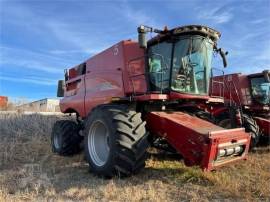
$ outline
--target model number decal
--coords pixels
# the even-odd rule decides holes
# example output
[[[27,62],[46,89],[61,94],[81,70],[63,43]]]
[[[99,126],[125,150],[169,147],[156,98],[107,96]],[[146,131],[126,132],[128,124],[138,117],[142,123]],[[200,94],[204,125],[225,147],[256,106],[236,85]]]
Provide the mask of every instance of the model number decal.
[[[113,54],[114,56],[118,55],[119,51],[118,45],[115,45],[113,49]]]

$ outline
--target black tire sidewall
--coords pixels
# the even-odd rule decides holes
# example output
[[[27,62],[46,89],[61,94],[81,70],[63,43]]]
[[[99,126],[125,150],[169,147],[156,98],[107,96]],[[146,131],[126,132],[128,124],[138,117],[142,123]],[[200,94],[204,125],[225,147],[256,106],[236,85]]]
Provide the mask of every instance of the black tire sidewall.
[[[57,121],[54,125],[52,130],[51,141],[52,147],[52,151],[55,153],[61,153],[62,149],[62,139],[63,139],[60,129],[61,131],[61,125],[63,121],[61,120],[62,121]],[[55,138],[54,138],[57,134],[59,140],[59,136],[61,139],[59,142],[59,147],[58,149],[55,145]]]
[[[79,145],[83,138],[83,137],[79,135],[79,129],[80,131],[78,124],[71,120],[60,120],[55,123],[52,130],[51,139],[51,144],[52,152],[65,156],[69,156],[80,152]],[[60,139],[59,143],[59,147],[58,149],[55,145],[55,139],[53,138],[57,135],[58,136],[58,140]],[[68,149],[66,145],[72,145],[72,147],[68,146]]]
[[[251,135],[251,143],[250,148],[254,148],[258,144],[260,137],[260,132],[259,127],[254,119],[250,116],[245,114],[243,117],[243,125],[245,129],[245,131],[250,133]]]

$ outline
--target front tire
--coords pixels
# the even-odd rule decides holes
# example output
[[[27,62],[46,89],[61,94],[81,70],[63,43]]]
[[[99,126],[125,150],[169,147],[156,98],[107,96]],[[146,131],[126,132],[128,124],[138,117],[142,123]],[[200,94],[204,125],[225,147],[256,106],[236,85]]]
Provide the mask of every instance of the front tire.
[[[82,141],[83,137],[79,135],[80,127],[74,121],[68,120],[60,120],[55,123],[52,130],[51,139],[51,144],[52,150],[53,152],[63,156],[68,156],[76,154],[80,152],[81,150],[80,144]]]
[[[102,105],[97,107],[91,112],[86,121],[84,133],[85,137],[85,155],[89,165],[90,171],[98,175],[105,177],[111,177],[116,175],[121,177],[125,177],[137,173],[144,167],[147,156],[147,149],[149,146],[147,135],[145,128],[145,122],[142,121],[140,114],[124,105]]]

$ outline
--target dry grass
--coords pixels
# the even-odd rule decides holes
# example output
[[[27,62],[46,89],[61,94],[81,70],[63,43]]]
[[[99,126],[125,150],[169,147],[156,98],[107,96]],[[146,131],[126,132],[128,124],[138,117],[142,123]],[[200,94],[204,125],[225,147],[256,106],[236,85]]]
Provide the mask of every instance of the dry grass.
[[[0,201],[183,201],[207,201],[216,199],[217,201],[225,199],[229,200],[270,201],[270,147],[263,147],[251,154],[248,161],[234,164],[215,172],[205,173],[197,168],[186,168],[181,160],[158,154],[154,155],[148,160],[146,169],[138,175],[125,179],[119,179],[115,178],[110,180],[101,179],[88,172],[88,167],[83,159],[83,155],[79,155],[67,158],[62,157],[52,154],[50,147],[50,133],[53,123],[61,117],[36,115],[0,115]]]

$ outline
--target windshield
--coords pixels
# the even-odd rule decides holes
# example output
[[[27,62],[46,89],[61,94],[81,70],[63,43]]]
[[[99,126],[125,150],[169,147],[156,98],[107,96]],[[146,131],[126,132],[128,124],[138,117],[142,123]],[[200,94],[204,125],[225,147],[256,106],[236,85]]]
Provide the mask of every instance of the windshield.
[[[163,42],[159,43],[150,47],[148,52],[149,56],[150,90],[165,90],[170,89],[170,84],[173,91],[192,94],[207,95],[208,93],[211,64],[213,49],[213,43],[210,39],[200,36],[191,36],[184,38],[179,38],[175,43]]]
[[[258,102],[262,104],[269,104],[270,102],[270,83],[266,81],[264,77],[256,77],[251,79],[251,92],[254,99]]]
[[[173,60],[172,81],[172,89],[176,91],[193,94],[208,94],[209,79],[210,75],[212,54],[213,52],[213,45],[211,44],[209,39],[201,37],[193,37],[178,41],[175,45]]]

